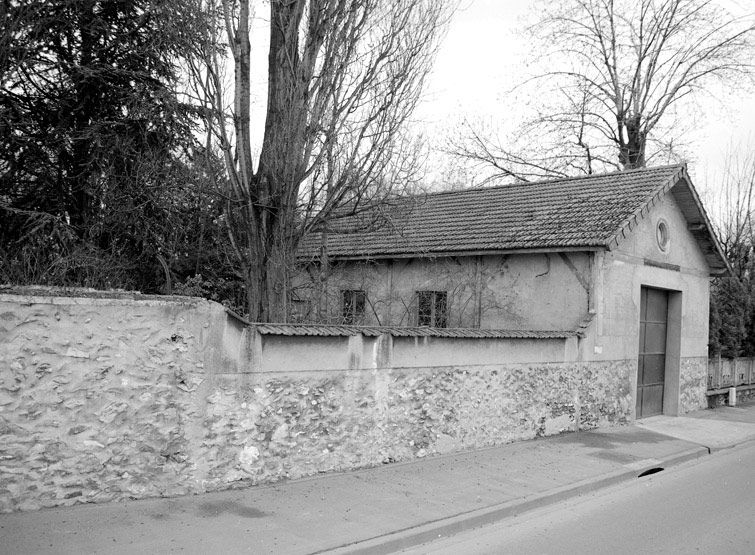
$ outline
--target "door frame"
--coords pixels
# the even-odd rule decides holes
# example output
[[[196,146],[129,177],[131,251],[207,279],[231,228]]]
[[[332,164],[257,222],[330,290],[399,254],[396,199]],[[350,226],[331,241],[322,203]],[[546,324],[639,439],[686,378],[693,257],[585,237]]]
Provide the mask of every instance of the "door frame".
[[[647,288],[661,290],[668,293],[668,299],[666,335],[666,351],[664,376],[663,415],[672,416],[678,416],[680,403],[680,372],[681,350],[682,320],[682,291],[657,286],[651,283],[641,283],[637,291],[637,311],[636,315],[637,339],[635,343],[638,347],[638,351],[635,357],[636,362],[632,404],[633,418],[637,419],[636,409],[639,375],[639,328],[640,316],[639,311],[642,288]]]

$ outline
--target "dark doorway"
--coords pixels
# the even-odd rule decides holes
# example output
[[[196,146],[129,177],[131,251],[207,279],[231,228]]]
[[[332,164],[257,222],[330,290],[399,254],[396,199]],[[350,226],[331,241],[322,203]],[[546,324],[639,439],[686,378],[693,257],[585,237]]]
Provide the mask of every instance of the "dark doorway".
[[[667,291],[652,288],[641,287],[638,373],[636,403],[636,417],[640,418],[663,413],[664,388],[666,364],[666,348],[669,296]]]

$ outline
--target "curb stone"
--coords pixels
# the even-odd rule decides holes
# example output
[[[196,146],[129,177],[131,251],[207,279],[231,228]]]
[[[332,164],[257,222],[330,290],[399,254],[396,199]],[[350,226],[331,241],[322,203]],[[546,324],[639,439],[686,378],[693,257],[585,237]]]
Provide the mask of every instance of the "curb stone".
[[[417,546],[496,522],[515,515],[556,503],[560,501],[608,487],[637,477],[643,472],[659,466],[667,467],[680,464],[710,454],[711,450],[704,446],[698,446],[678,453],[661,461],[639,461],[625,468],[570,484],[536,495],[525,497],[460,514],[329,549],[317,551],[312,554],[350,555],[382,555]]]
[[[751,437],[753,438],[748,438],[741,441],[726,445],[722,446],[712,447],[708,447],[710,453],[714,453],[728,450],[743,447],[747,447],[755,443],[755,437]]]

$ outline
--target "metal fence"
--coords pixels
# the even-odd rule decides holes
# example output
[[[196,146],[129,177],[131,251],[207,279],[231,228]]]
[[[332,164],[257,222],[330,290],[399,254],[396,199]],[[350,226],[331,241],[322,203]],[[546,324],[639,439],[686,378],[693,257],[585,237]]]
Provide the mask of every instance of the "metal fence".
[[[755,384],[755,358],[750,357],[746,358],[719,358],[721,357],[708,360],[708,390],[717,390],[735,386],[750,385]]]

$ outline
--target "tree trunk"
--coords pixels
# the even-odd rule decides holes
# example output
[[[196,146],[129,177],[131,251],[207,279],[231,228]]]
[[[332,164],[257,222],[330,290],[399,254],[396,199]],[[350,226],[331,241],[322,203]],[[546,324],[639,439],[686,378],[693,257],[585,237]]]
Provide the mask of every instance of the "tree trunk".
[[[276,322],[288,322],[288,295],[290,276],[290,267],[288,263],[289,255],[285,246],[278,245],[274,245],[272,253],[268,260],[267,277],[267,316],[269,321]]]
[[[646,131],[643,129],[640,115],[636,115],[623,122],[626,133],[626,141],[622,141],[620,145],[619,159],[624,169],[633,169],[645,167]]]
[[[257,322],[265,322],[270,321],[267,308],[269,304],[267,298],[267,294],[268,270],[266,261],[262,260],[257,261],[251,260],[245,275],[247,300],[249,316],[250,320]]]
[[[246,240],[251,246],[247,260],[245,276],[249,316],[251,320],[262,322],[288,322],[288,288],[292,268],[293,254],[292,246],[286,241],[285,221],[277,216],[280,212],[269,207],[262,206],[256,208],[255,220],[260,222],[259,228],[250,229]]]
[[[258,223],[256,237],[257,262],[261,266],[256,283],[260,305],[257,314],[260,321],[286,322],[288,318],[288,287],[293,259],[292,231],[296,224],[294,207],[297,201],[307,114],[308,82],[300,80],[301,59],[299,53],[298,31],[306,3],[301,0],[290,2],[272,0],[271,8],[268,95],[266,121],[258,169],[253,181],[254,212]]]
[[[341,204],[365,204],[390,193],[391,187],[381,174],[391,172],[389,161],[404,152],[398,131],[418,99],[438,38],[451,10],[435,0],[401,0],[387,4],[365,0],[270,0],[270,35],[268,59],[268,89],[264,131],[256,171],[252,167],[249,121],[250,87],[249,32],[250,0],[222,0],[223,19],[235,64],[234,133],[226,133],[220,68],[208,73],[207,83],[202,85],[216,112],[214,116],[229,178],[229,229],[246,283],[249,314],[252,320],[286,322],[289,317],[289,291],[297,244],[305,232],[318,229]],[[218,65],[213,53],[204,54],[209,65]],[[403,173],[401,164],[392,169]],[[329,198],[331,186],[337,188]]]

